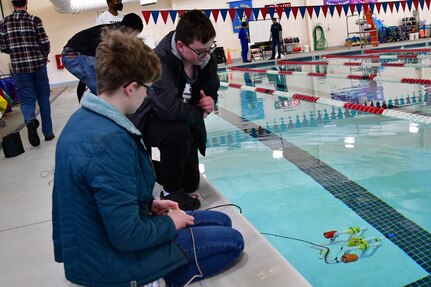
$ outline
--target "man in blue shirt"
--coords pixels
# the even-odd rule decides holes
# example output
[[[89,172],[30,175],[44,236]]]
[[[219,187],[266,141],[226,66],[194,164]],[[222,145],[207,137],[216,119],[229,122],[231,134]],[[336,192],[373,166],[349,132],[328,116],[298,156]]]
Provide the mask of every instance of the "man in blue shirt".
[[[270,42],[272,39],[272,55],[270,59],[268,60],[273,60],[275,57],[275,49],[277,46],[278,51],[278,55],[277,59],[281,58],[282,49],[281,51],[282,32],[282,28],[280,24],[278,23],[276,18],[272,18],[273,24],[271,25],[270,34]]]
[[[242,26],[240,31],[239,32],[238,37],[240,40],[242,52],[241,52],[243,63],[251,62],[252,61],[248,60],[248,50],[249,36],[247,32],[247,30],[248,26],[246,22],[242,22]]]

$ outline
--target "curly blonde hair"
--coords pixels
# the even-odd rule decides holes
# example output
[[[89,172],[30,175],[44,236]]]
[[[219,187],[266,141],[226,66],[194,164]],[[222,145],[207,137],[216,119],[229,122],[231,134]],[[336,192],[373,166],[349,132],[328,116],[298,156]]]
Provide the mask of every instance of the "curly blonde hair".
[[[161,67],[160,62],[157,56],[135,33],[131,33],[127,28],[104,29],[101,36],[102,41],[98,46],[96,50],[96,72],[97,88],[98,94],[105,93],[110,93],[116,90],[125,84],[132,81],[136,81],[140,83],[150,83],[160,78],[161,74]]]

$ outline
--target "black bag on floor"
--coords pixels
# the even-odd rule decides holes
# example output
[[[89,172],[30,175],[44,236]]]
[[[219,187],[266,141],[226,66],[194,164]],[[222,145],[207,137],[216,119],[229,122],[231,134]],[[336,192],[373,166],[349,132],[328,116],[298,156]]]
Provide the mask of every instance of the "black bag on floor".
[[[3,137],[2,142],[2,147],[4,154],[6,158],[14,157],[21,154],[25,152],[19,132],[16,132]]]

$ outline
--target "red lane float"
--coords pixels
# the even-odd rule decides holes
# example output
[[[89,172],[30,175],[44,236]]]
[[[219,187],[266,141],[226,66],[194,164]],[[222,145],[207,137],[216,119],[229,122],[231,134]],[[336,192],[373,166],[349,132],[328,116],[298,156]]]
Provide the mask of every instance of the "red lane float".
[[[431,52],[431,48],[422,48],[418,49],[381,49],[375,50],[377,49],[368,50],[364,50],[364,53],[368,54],[371,53],[410,53],[414,52],[419,53]]]
[[[271,70],[257,69],[245,68],[233,67],[228,69],[228,70],[232,71],[236,71],[252,73],[265,73],[270,74],[293,75],[304,76],[326,78],[346,79],[357,80],[362,80],[373,81],[373,80],[385,82],[397,82],[401,83],[414,84],[427,85],[431,84],[431,79],[421,79],[399,78],[394,78],[384,77],[386,78],[379,77],[375,74],[369,75],[351,75],[333,74],[310,72],[310,73],[290,71],[283,71]]]
[[[374,114],[382,116],[405,120],[412,122],[421,123],[431,125],[431,117],[424,115],[420,115],[404,112],[397,110],[388,109],[384,107],[380,107],[370,106],[359,104],[330,99],[322,98],[316,96],[300,94],[293,94],[286,92],[263,88],[259,88],[242,85],[233,83],[229,83],[221,82],[220,85],[224,87],[228,87],[268,94],[276,96],[280,96],[288,98],[293,98],[299,100],[306,101],[318,104],[332,106]]]
[[[423,64],[417,63],[419,64],[405,63],[371,63],[351,62],[346,62],[341,64],[339,63],[333,63],[329,64],[335,66],[339,65],[350,66],[363,66],[368,67],[366,66],[381,67],[431,67],[431,64]],[[282,60],[277,62],[278,65],[302,65],[302,62],[286,61]],[[321,62],[318,61],[314,62],[304,62],[305,64],[303,65],[328,65],[328,63],[329,62]],[[319,64],[322,63],[324,64]]]

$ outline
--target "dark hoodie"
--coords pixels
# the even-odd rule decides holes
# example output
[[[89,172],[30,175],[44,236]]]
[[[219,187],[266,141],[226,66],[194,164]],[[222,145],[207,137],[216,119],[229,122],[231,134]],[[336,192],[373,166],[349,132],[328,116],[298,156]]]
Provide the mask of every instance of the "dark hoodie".
[[[217,62],[213,53],[208,63],[204,66],[198,67],[198,75],[196,80],[192,85],[192,93],[190,101],[186,103],[183,102],[183,93],[187,80],[187,76],[184,70],[184,63],[171,51],[174,31],[167,34],[154,50],[160,59],[162,67],[162,75],[161,79],[155,82],[152,86],[156,91],[156,93],[147,97],[142,105],[131,118],[136,127],[144,134],[144,126],[151,123],[150,117],[155,116],[161,120],[165,121],[167,125],[171,122],[182,121],[187,123],[192,127],[199,150],[202,155],[205,155],[206,131],[202,109],[196,105],[200,99],[200,90],[203,90],[207,96],[211,96],[216,104],[218,97],[217,92],[219,88],[220,84],[217,72]]]

